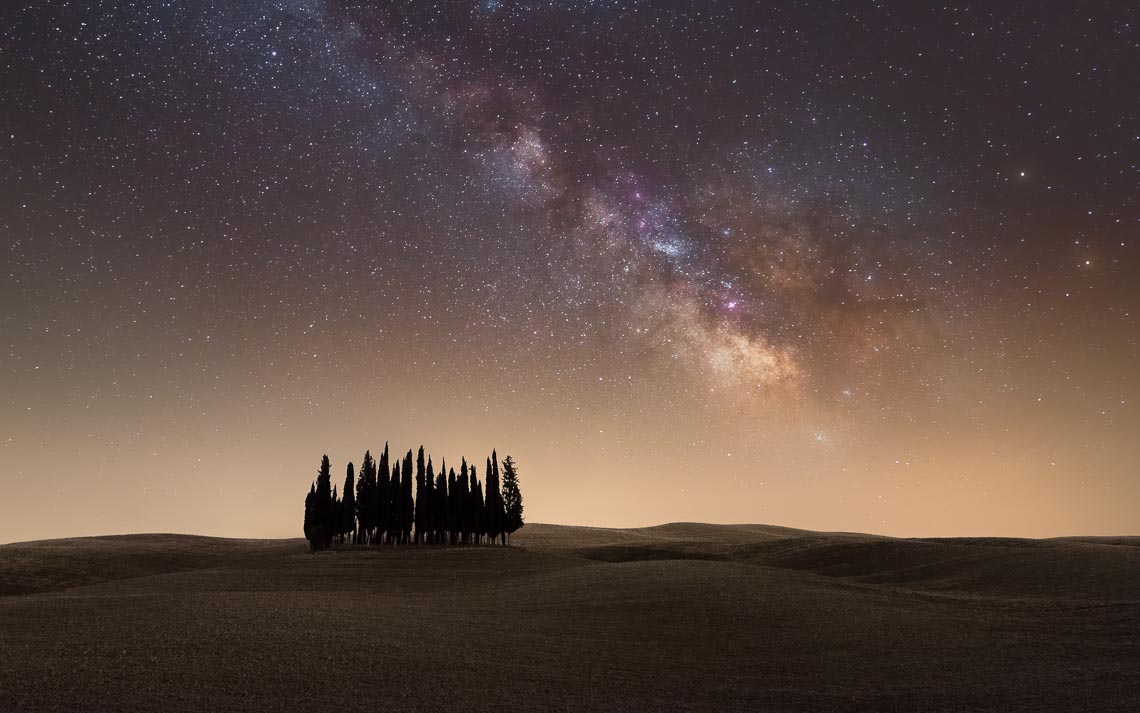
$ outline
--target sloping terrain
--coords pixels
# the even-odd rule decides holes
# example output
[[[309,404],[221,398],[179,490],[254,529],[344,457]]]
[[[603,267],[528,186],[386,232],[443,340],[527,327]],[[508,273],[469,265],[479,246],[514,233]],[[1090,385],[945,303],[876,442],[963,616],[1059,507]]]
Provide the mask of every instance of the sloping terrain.
[[[297,542],[276,540],[243,540],[182,535],[146,534],[35,541],[0,546],[0,595],[28,593],[70,588],[96,583],[178,571],[258,562],[274,555],[297,552]]]
[[[908,540],[750,525],[725,526],[679,523],[631,530],[529,525],[516,535],[514,548],[380,548],[306,554],[303,541],[252,541],[157,535],[51,541],[0,546],[0,618],[0,710],[186,711],[357,710],[618,710],[882,710],[887,711],[1136,710],[1140,688],[1140,549],[1135,538]]]

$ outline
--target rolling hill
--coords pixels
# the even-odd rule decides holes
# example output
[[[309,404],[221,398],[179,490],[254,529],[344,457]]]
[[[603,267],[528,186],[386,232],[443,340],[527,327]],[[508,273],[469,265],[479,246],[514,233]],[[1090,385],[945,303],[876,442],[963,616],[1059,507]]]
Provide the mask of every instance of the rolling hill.
[[[1140,696],[1140,538],[985,539],[898,539],[850,533],[821,533],[769,526],[678,523],[627,530],[531,524],[517,534],[514,547],[348,549],[310,556],[302,540],[235,540],[176,535],[140,535],[44,541],[0,546],[0,709],[109,711],[432,710],[580,711],[869,710],[891,711],[1136,710]]]

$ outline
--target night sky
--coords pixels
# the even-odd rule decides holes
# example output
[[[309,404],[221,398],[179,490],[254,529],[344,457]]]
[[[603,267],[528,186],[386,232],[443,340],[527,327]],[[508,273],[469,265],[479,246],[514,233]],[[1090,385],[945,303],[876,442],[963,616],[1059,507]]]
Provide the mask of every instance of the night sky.
[[[171,531],[244,536],[300,536],[303,497],[326,451],[338,477],[368,449],[426,447],[434,459],[483,461],[493,447],[519,461],[528,521],[629,527],[670,521],[755,522],[902,535],[1133,533],[1140,531],[1140,290],[1137,6],[1127,2],[734,2],[332,2],[325,1],[5,3],[0,13],[0,304],[0,541],[114,532]]]

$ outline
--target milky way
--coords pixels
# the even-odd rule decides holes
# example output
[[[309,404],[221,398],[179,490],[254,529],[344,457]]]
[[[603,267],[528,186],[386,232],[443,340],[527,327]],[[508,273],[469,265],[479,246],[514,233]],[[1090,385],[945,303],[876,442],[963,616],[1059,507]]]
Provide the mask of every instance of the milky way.
[[[13,503],[48,497],[76,533],[152,529],[247,534],[295,534],[293,505],[324,451],[340,463],[392,439],[399,450],[423,442],[445,457],[479,457],[493,445],[519,459],[535,520],[624,525],[680,520],[754,521],[907,534],[1117,532],[1138,527],[1137,444],[1137,119],[1135,10],[1129,4],[977,3],[934,9],[903,3],[544,2],[364,3],[292,1],[57,3],[3,9],[0,235],[5,258],[0,453]],[[59,533],[8,506],[0,541]]]

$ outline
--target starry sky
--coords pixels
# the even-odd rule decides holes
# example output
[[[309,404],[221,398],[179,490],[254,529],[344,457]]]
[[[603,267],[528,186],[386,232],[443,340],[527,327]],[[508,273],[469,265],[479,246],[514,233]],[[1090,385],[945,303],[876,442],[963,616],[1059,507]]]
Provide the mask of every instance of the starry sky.
[[[366,3],[337,0],[7,2],[0,12],[0,303],[0,541],[114,532],[169,531],[256,537],[301,536],[301,500],[327,451],[338,477],[368,449],[426,447],[434,459],[483,461],[493,446],[518,460],[529,521],[631,527],[671,521],[748,522],[902,535],[1140,533],[1140,393],[1137,10],[1130,2],[763,2],[588,0]]]

